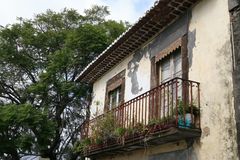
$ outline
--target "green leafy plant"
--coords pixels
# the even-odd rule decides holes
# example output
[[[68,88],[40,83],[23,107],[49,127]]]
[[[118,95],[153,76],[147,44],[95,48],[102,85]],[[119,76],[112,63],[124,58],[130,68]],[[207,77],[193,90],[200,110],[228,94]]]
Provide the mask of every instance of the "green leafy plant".
[[[74,82],[78,73],[121,34],[126,28],[125,23],[104,19],[109,13],[106,6],[96,6],[80,14],[75,9],[64,9],[60,12],[48,10],[44,13],[36,14],[33,19],[20,18],[16,23],[7,25],[1,27],[0,38],[0,102],[1,106],[0,135],[0,159],[18,159],[25,155],[34,154],[53,159],[69,159],[65,157],[72,156],[71,149],[79,134],[79,127],[82,121],[89,118],[90,113],[89,108],[91,97],[92,87],[88,84]],[[27,104],[31,105],[26,110],[19,106],[13,107],[7,105],[25,105]],[[27,110],[32,108],[34,110]]]
[[[73,149],[74,147],[74,152],[84,153],[88,148],[91,144],[91,142],[90,138],[86,138],[82,140],[77,142],[74,146]]]
[[[92,138],[94,143],[97,144],[102,144],[103,142],[113,138],[116,138],[115,131],[116,126],[117,128],[115,121],[113,114],[114,113],[109,112],[104,115],[104,117],[98,118],[96,120],[94,124],[94,125],[91,126],[92,131],[92,135],[91,138]]]
[[[127,132],[127,129],[122,127],[119,127],[115,129],[115,134],[118,140],[121,144],[124,144],[125,142],[125,136]]]
[[[115,135],[119,137],[120,137],[124,136],[126,132],[126,128],[119,127],[115,129]]]
[[[181,100],[178,100],[178,105],[177,110],[176,112],[176,108],[175,107],[174,114],[177,112],[178,112],[179,115],[183,115],[185,113],[193,113],[195,115],[199,115],[200,111],[198,107],[194,104],[183,104],[185,103]]]
[[[136,133],[143,133],[144,132],[146,128],[145,127],[142,123],[137,123],[133,128],[133,132]]]
[[[189,113],[191,113],[191,108],[192,110],[194,115],[198,116],[200,113],[200,109],[195,105],[193,104],[189,106]]]
[[[96,138],[95,143],[98,145],[103,144],[103,139],[101,137],[97,137],[99,138]]]
[[[148,122],[148,126],[152,126],[158,124],[159,122],[159,120],[155,118],[153,119],[152,119]]]
[[[134,132],[133,128],[127,128],[126,131],[127,136],[128,135],[132,135]]]
[[[179,126],[188,127],[194,127],[194,125],[196,122],[196,117],[198,117],[200,113],[200,111],[198,107],[194,104],[184,104],[182,100],[178,100],[178,105],[177,110],[175,109],[174,113],[178,113],[178,122]],[[188,115],[186,114],[192,114],[195,116],[193,117]]]

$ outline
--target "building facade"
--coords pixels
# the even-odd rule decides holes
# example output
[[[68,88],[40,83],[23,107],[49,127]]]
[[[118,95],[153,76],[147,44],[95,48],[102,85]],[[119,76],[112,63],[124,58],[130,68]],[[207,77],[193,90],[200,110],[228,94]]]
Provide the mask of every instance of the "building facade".
[[[238,160],[240,125],[239,121],[240,111],[240,63],[239,59],[240,45],[240,22],[239,1],[235,0],[159,0],[142,18],[120,37],[91,63],[86,68],[79,76],[77,81],[85,82],[93,84],[93,97],[90,109],[90,119],[85,122],[82,129],[83,139],[89,139],[89,142],[83,153],[84,156],[92,159],[131,160],[162,160],[175,159],[184,160],[188,159],[195,160]]]

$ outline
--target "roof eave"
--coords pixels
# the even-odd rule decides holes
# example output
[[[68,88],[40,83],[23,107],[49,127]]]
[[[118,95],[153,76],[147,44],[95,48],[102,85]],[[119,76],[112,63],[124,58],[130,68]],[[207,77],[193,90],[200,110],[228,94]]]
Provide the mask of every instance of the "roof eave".
[[[158,0],[151,9],[147,11],[145,15],[139,19],[136,23],[125,32],[116,39],[113,43],[88,65],[80,74],[76,79],[76,81],[84,82],[88,83],[92,83],[104,74],[121,60],[129,55],[139,48],[144,44],[150,39],[167,27],[167,26],[175,21],[184,13],[195,4],[199,0]]]

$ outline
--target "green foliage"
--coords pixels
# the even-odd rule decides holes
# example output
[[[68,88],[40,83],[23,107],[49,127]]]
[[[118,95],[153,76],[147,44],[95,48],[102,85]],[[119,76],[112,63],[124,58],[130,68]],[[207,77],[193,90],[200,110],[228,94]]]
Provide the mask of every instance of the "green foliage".
[[[126,27],[130,27],[126,25],[129,25],[121,21],[120,22],[121,25],[119,25],[119,23],[115,21],[111,20],[104,22],[101,25],[104,30],[105,30],[105,34],[106,32],[109,38],[108,39],[109,43],[110,42],[114,41],[120,34],[126,30]]]
[[[36,139],[38,147],[42,149],[47,149],[48,145],[50,145],[52,139],[54,135],[54,131],[55,123],[47,118],[47,114],[34,108],[30,105],[8,105],[0,107],[0,137],[1,141],[0,150],[0,155],[15,149],[21,148],[24,152],[28,151],[29,152],[34,149],[35,139]]]
[[[127,131],[126,128],[119,127],[115,129],[115,135],[119,137],[125,136],[124,135],[126,132]]]
[[[114,132],[116,127],[117,127],[116,122],[115,122],[113,114],[110,112],[103,117],[98,119],[97,120],[94,125],[91,126],[92,132],[92,137],[91,137],[94,143],[99,144],[103,143],[102,142],[107,140],[111,138],[115,138],[116,136]]]
[[[93,5],[92,8],[88,9],[87,9],[83,12],[85,12],[85,20],[87,20],[87,22],[94,23],[100,23],[105,21],[105,17],[109,15],[111,13],[108,11],[108,7],[107,6],[103,6]]]
[[[74,150],[73,148],[74,151],[74,152],[81,153],[81,154],[85,152],[87,150],[91,143],[91,140],[88,138],[86,138],[82,140],[75,143],[74,148],[73,146]]]
[[[178,113],[179,115],[183,115],[185,113],[193,113],[195,115],[199,115],[199,109],[195,104],[189,105],[191,104],[183,104],[185,103],[181,100],[178,100],[178,108],[177,106]],[[176,112],[176,108],[174,112],[175,114]]]
[[[143,123],[137,123],[134,127],[133,129],[135,133],[140,133],[144,131],[145,129],[145,125],[144,127]]]
[[[110,13],[105,6],[94,6],[86,11],[83,15],[79,14],[76,10],[70,9],[65,9],[59,13],[49,10],[45,13],[39,14],[32,20],[22,19],[17,23],[0,28],[0,105],[0,128],[3,133],[8,135],[0,140],[0,158],[13,159],[19,159],[19,153],[26,154],[39,154],[52,159],[61,159],[63,155],[71,154],[71,147],[79,137],[80,124],[88,115],[88,109],[91,99],[91,88],[88,84],[77,83],[74,81],[83,68],[98,55],[116,38],[126,29],[127,23],[104,19]],[[107,128],[110,124],[103,124]],[[105,129],[103,135],[108,134]]]
[[[150,126],[151,126],[155,125],[159,123],[159,120],[154,118],[152,119],[148,122],[149,127]]]

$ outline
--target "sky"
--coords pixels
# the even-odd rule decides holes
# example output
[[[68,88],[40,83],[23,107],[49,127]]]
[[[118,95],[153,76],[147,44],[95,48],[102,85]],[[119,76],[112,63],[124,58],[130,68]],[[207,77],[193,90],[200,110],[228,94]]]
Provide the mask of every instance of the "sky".
[[[0,25],[4,26],[8,24],[12,24],[16,22],[17,17],[21,17],[25,19],[30,19],[34,18],[34,15],[45,12],[48,8],[54,11],[59,12],[65,8],[71,8],[76,9],[79,13],[83,13],[84,9],[90,8],[91,6],[95,4],[108,6],[110,11],[111,15],[106,18],[117,20],[121,20],[126,21],[133,23],[137,21],[139,17],[143,16],[146,11],[154,4],[155,0],[0,0],[1,3],[0,8]]]

